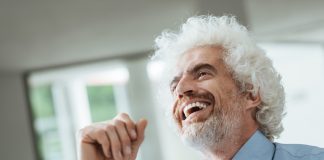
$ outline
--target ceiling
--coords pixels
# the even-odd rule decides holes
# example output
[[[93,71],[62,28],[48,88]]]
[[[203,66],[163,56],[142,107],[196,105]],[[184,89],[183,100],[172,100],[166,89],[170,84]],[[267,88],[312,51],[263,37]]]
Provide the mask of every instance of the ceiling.
[[[121,0],[116,1],[112,0],[71,0],[67,1],[33,0],[26,1],[12,0],[0,0],[0,72],[23,72],[29,70],[80,62],[88,61],[116,56],[142,53],[152,50],[155,37],[165,28],[176,28],[185,18],[195,14],[211,13],[218,15],[225,13],[231,13],[238,16],[239,20],[253,31],[257,40],[262,41],[279,41],[324,43],[324,12],[322,8],[324,1],[320,0],[307,1],[301,0],[273,0],[269,1],[261,0],[247,0],[243,1],[231,0],[224,1],[218,0],[146,0],[135,0],[131,1]]]
[[[315,43],[324,43],[324,10],[323,8],[324,4],[324,0],[307,0],[309,1],[301,0],[246,0],[246,7],[247,15],[249,18],[249,24],[251,27],[258,40],[267,41],[279,41]]]

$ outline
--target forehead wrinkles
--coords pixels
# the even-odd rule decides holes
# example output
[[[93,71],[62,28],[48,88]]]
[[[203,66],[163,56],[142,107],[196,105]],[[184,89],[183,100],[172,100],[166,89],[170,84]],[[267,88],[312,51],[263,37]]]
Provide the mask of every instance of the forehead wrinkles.
[[[189,73],[193,73],[200,70],[201,69],[208,69],[213,71],[214,72],[218,72],[218,70],[226,68],[224,64],[223,60],[216,57],[203,57],[205,58],[193,59],[184,61],[182,64],[178,64],[177,68],[176,69],[177,72],[174,75],[178,77],[182,76],[184,74]],[[211,59],[212,58],[214,59]]]
[[[191,69],[195,67],[196,64],[203,63],[209,64],[213,66],[218,70],[225,67],[224,57],[226,53],[224,51],[226,50],[221,47],[221,46],[212,45],[208,45],[206,46],[202,46],[193,48],[186,51],[181,54],[178,55],[175,61],[174,66],[170,73],[171,73],[169,82],[173,81],[172,80],[172,79],[181,77],[183,74],[187,73],[192,70]]]

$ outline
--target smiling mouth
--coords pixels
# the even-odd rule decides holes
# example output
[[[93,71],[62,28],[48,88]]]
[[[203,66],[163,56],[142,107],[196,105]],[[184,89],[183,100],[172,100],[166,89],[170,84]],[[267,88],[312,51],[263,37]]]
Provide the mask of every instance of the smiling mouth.
[[[182,120],[186,120],[190,115],[196,112],[198,112],[204,110],[208,105],[209,107],[210,103],[204,102],[194,102],[192,103],[191,103],[187,105],[183,108],[181,116]]]

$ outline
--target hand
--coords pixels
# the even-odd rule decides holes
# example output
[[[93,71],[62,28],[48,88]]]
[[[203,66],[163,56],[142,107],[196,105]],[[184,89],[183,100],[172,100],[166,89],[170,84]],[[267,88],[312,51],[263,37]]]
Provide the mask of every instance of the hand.
[[[139,147],[144,139],[144,131],[147,125],[147,120],[143,119],[139,120],[136,124],[126,113],[119,114],[113,119],[107,122],[96,123],[88,126],[80,130],[80,156],[81,160],[135,160],[138,152]]]

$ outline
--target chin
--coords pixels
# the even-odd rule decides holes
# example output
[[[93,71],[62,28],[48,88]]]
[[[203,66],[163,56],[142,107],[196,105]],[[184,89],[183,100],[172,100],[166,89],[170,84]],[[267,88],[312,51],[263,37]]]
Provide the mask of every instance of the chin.
[[[235,128],[240,125],[239,117],[241,116],[237,115],[231,115],[225,116],[220,114],[220,115],[213,114],[213,115],[203,122],[199,122],[193,123],[182,128],[181,133],[181,138],[182,140],[185,144],[198,150],[214,149],[220,147],[222,147],[222,144],[227,143],[229,139],[232,139],[236,132]]]
[[[220,128],[220,124],[216,117],[211,117],[206,120],[207,121],[193,123],[182,128],[182,131],[181,138],[184,143],[189,146],[199,150],[215,147],[222,138],[224,133],[223,134]]]

